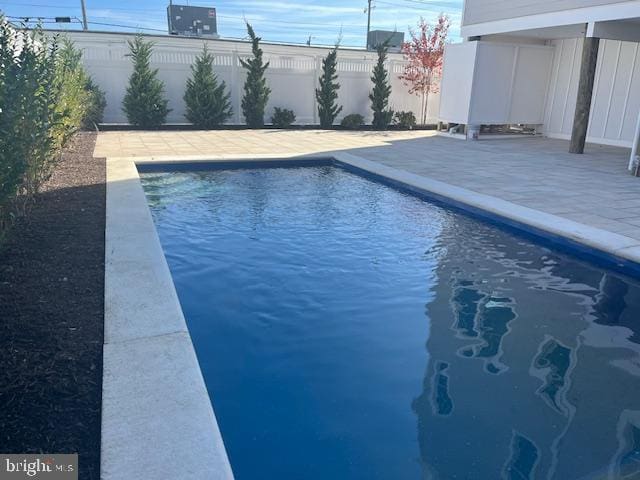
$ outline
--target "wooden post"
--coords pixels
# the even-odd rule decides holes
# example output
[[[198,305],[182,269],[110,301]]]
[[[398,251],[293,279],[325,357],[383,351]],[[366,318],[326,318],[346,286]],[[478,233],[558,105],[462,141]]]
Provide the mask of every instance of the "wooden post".
[[[595,75],[600,39],[596,37],[586,37],[584,40],[577,97],[574,120],[570,145],[570,153],[580,154],[584,153],[590,113]]]

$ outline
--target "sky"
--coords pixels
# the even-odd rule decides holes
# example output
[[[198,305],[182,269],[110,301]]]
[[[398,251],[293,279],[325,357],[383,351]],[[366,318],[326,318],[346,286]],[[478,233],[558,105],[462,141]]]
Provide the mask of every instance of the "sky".
[[[367,0],[221,0],[201,1],[174,0],[174,4],[216,7],[218,20],[218,33],[224,38],[245,38],[244,18],[250,22],[258,34],[266,41],[306,44],[310,36],[312,45],[333,45],[342,31],[342,46],[362,47],[365,43],[367,13]],[[166,9],[169,0],[85,0],[90,29],[99,30],[156,33],[167,33]],[[459,36],[462,4],[464,0],[373,0],[371,29],[406,31],[416,25],[421,16],[430,21],[434,21],[440,13],[448,14],[452,21],[451,38],[455,42]],[[18,17],[43,18],[46,27],[80,28],[79,20],[70,25],[50,23],[56,15],[82,18],[80,0],[0,0],[0,10],[12,21],[19,22]]]

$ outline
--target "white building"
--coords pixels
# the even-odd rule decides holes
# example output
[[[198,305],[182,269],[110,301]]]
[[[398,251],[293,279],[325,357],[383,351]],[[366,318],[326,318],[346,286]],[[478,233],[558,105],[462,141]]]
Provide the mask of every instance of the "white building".
[[[640,0],[466,0],[463,13],[461,34],[465,42],[446,46],[440,109],[441,121],[463,124],[468,126],[522,124],[534,125],[541,132],[549,137],[571,139],[571,150],[578,154],[584,146],[584,136],[590,142],[634,148],[635,156],[640,128]]]

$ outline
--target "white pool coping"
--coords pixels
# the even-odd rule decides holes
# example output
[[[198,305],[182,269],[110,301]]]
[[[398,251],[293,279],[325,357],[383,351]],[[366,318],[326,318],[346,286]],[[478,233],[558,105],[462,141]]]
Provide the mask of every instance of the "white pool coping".
[[[107,185],[105,251],[105,328],[102,415],[101,480],[172,480],[233,479],[233,474],[172,280],[134,163],[131,159],[107,159]]]
[[[391,167],[344,152],[334,152],[329,155],[255,155],[107,158],[107,173],[105,284],[105,332],[102,422],[101,479],[106,480],[134,479],[149,480],[233,479],[231,467],[168,267],[139,178],[136,164],[195,162],[291,160],[330,157],[344,164],[417,190],[444,197],[632,261],[640,263],[640,241],[616,234]]]

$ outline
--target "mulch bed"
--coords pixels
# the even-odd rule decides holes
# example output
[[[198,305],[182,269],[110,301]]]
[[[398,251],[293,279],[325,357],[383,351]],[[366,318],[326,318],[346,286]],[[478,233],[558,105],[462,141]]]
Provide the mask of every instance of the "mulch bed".
[[[105,160],[92,158],[96,133],[82,133],[77,135],[51,179],[47,183],[28,216],[16,223],[0,248],[0,453],[79,453],[80,479],[99,479],[104,291]]]

